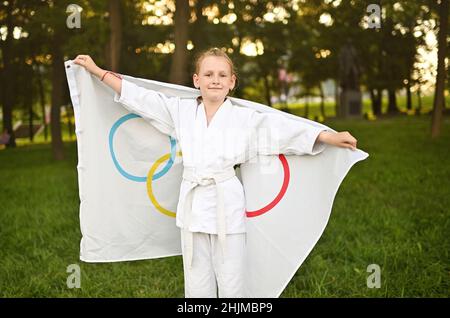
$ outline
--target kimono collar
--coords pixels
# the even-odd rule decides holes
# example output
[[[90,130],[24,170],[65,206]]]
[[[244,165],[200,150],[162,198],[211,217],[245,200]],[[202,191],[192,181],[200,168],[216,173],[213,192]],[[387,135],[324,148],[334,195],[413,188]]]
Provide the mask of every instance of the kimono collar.
[[[202,96],[199,96],[196,98],[197,104],[198,107],[203,101]],[[229,98],[227,97],[226,97],[223,103],[220,107],[223,107],[221,106],[225,104],[227,105],[231,104],[231,102]]]
[[[213,127],[218,125],[225,120],[224,116],[227,117],[226,115],[229,111],[231,108],[232,104],[229,98],[226,98],[222,104],[220,105],[209,124],[210,125],[207,124],[206,113],[206,109],[204,104],[201,99],[202,98],[197,98],[197,102],[201,102],[197,105],[196,118],[200,118],[202,122],[204,127],[208,129],[213,126]],[[201,112],[199,112],[203,115],[199,117],[197,117],[197,112],[199,108],[200,104],[204,107],[201,107]]]

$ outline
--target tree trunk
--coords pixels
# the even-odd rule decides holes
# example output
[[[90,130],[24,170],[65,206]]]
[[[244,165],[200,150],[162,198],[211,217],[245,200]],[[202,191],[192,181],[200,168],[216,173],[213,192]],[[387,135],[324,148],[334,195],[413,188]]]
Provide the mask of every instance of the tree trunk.
[[[71,109],[70,104],[66,104],[65,106],[66,114],[66,118],[68,122],[68,131],[70,139],[71,141],[72,139],[72,124],[71,120],[72,114],[72,107]]]
[[[109,51],[107,55],[109,61],[109,67],[111,71],[115,72],[119,72],[120,58],[121,47],[122,39],[122,26],[120,8],[120,0],[109,0],[108,6],[109,14],[110,36],[109,47]]]
[[[381,103],[382,95],[382,91],[379,89],[370,89],[370,94],[372,106],[372,110],[374,114],[374,115],[378,116],[382,114]]]
[[[37,67],[37,80],[39,95],[42,111],[42,120],[44,127],[44,138],[46,142],[48,139],[48,126],[46,120],[45,100],[45,95],[43,87],[42,76],[41,74],[39,64]]]
[[[6,148],[16,147],[15,137],[13,129],[12,118],[12,111],[15,99],[14,88],[12,80],[14,78],[13,73],[14,75],[12,60],[11,43],[11,39],[14,27],[12,17],[12,13],[14,6],[14,1],[10,1],[8,7],[7,5],[5,23],[6,21],[7,34],[2,46],[0,46],[2,50],[3,68],[3,73],[5,80],[3,84],[4,91],[3,98],[3,111],[3,129],[6,129],[10,137],[10,141],[6,144]]]
[[[335,115],[338,116],[339,108],[339,84],[338,80],[336,80],[334,81],[335,85],[335,90],[334,94],[335,102]]]
[[[191,37],[194,47],[194,51],[197,52],[203,51],[210,43],[205,42],[204,37],[205,27],[208,23],[207,21],[207,17],[202,15],[203,8],[205,7],[205,0],[197,0],[195,6],[195,10],[196,20],[191,29],[192,31]]]
[[[304,118],[308,118],[309,114],[309,88],[306,92],[305,99],[305,105]]]
[[[411,87],[410,83],[411,79],[409,78],[407,83],[406,85],[406,89],[407,105],[407,110],[411,110],[412,108],[412,100],[411,91]]]
[[[449,0],[441,0],[439,7],[439,22],[438,45],[438,60],[436,84],[433,106],[431,133],[432,138],[438,137],[441,133],[441,128],[443,116],[444,102],[445,77],[446,75],[445,65],[446,49],[446,41],[448,26],[449,4]]]
[[[26,87],[25,92],[24,103],[25,108],[28,109],[29,117],[29,141],[33,143],[33,130],[34,132],[33,125],[33,87],[32,83],[33,79],[33,73],[31,67],[31,66],[26,65],[24,70],[27,75],[25,82]]]
[[[269,76],[267,73],[264,77],[263,75],[265,90],[265,95],[267,103],[268,106],[273,107],[271,100],[270,87],[269,80]]]
[[[64,77],[64,65],[63,56],[59,45],[63,42],[55,36],[52,47],[52,79],[51,108],[51,128],[52,146],[53,158],[56,160],[63,160],[64,156],[63,145],[61,133],[60,113],[60,109],[63,99],[63,90],[66,89]]]
[[[422,102],[421,89],[420,84],[417,91],[418,107],[417,115],[418,114],[420,114],[422,110]]]
[[[319,83],[320,99],[321,97],[320,107],[320,111],[323,118],[325,118],[325,100],[324,91],[322,85],[322,83]]]
[[[185,85],[188,81],[187,64],[187,58],[188,52],[187,48],[188,32],[190,12],[189,2],[184,0],[176,0],[175,21],[174,25],[175,39],[175,50],[172,59],[169,81],[175,84]]]
[[[388,88],[388,113],[391,114],[397,114],[398,112],[396,97],[396,93],[395,89]]]

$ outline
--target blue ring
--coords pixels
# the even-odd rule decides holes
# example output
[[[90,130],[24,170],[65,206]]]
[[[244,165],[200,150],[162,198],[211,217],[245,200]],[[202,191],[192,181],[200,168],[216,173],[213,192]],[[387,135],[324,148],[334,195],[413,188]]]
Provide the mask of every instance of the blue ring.
[[[109,145],[111,156],[116,167],[121,174],[128,179],[138,182],[147,182],[147,176],[141,177],[132,175],[126,172],[120,165],[116,158],[113,147],[113,142],[114,134],[121,124],[130,119],[137,118],[143,118],[136,114],[131,113],[122,117],[115,122],[110,131],[109,136]],[[172,166],[176,155],[176,140],[170,136],[169,137],[171,148],[171,156],[167,163],[161,171],[153,175],[152,180],[156,180],[166,174]]]

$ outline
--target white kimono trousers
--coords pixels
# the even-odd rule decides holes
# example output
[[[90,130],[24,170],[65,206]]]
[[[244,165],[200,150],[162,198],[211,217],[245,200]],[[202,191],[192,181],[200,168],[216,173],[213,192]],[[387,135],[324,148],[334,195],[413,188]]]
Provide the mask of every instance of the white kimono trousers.
[[[304,154],[315,155],[324,150],[325,144],[315,142],[319,133],[325,129],[312,126],[286,117],[276,113],[262,113],[255,110],[234,105],[227,98],[219,108],[208,125],[204,104],[198,100],[168,97],[162,93],[144,88],[123,79],[120,95],[116,93],[113,100],[121,103],[131,112],[137,114],[161,131],[168,133],[177,139],[181,149],[184,169],[176,215],[176,225],[188,232],[199,232],[218,234],[223,253],[225,253],[225,234],[245,233],[245,198],[243,186],[235,174],[234,167],[259,155],[293,154],[300,155]],[[188,242],[188,259],[192,260],[192,236]]]

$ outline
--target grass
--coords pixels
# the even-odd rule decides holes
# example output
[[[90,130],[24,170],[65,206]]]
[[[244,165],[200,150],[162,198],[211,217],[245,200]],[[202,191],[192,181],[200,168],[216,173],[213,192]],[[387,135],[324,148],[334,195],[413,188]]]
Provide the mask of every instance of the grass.
[[[445,117],[442,137],[436,140],[429,140],[430,116],[400,116],[376,121],[354,120],[332,120],[325,123],[336,130],[348,130],[357,137],[359,146],[371,155],[367,160],[355,165],[342,183],[335,200],[330,221],[322,237],[283,293],[281,297],[449,297],[449,275],[450,171],[450,119]],[[56,162],[51,158],[50,144],[25,145],[11,150],[0,150],[0,297],[184,297],[181,256],[163,259],[103,264],[89,264],[79,261],[79,203],[76,168],[76,143],[68,140],[65,144],[66,161]],[[371,289],[366,286],[368,264],[378,264],[381,269],[381,289]],[[81,288],[68,289],[66,267],[77,263],[81,269]]]

